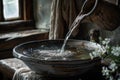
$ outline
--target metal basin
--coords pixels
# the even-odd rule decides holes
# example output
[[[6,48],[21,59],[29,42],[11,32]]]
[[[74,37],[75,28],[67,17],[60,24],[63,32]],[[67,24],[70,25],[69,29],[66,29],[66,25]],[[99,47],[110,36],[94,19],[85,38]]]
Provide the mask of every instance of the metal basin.
[[[63,45],[63,40],[44,40],[42,41],[34,41],[23,43],[19,45],[16,46],[13,50],[13,55],[17,58],[23,61],[29,68],[37,73],[44,75],[53,76],[53,75],[56,76],[64,77],[69,76],[77,76],[82,74],[93,68],[94,66],[100,64],[100,59],[101,58],[97,57],[93,59],[88,58],[90,57],[84,58],[73,58],[59,59],[61,58],[55,59],[48,59],[40,58],[32,55],[36,54],[32,51],[39,50],[50,50],[61,49],[62,43]],[[75,48],[79,49],[79,47],[83,47],[87,49],[94,50],[98,48],[102,50],[100,51],[103,51],[100,45],[99,44],[88,41],[78,40],[68,40],[67,45],[66,43],[66,48],[64,49]],[[89,55],[89,53],[86,54]],[[43,54],[45,53],[40,53]]]

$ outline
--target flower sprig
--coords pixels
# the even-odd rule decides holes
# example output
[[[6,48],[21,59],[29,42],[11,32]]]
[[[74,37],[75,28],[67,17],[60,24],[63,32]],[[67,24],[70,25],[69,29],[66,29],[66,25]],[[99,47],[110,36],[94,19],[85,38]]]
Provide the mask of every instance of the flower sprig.
[[[103,76],[105,76],[107,80],[120,80],[120,46],[116,45],[118,46],[111,46],[109,45],[110,41],[110,39],[109,38],[105,38],[105,39],[100,41],[101,47],[102,45],[105,49],[107,54],[106,53],[106,57],[102,56],[102,55],[99,50],[96,50],[91,53],[90,54],[90,55],[92,59],[97,56],[102,57],[100,58],[104,60],[102,61],[107,60],[109,59],[107,66],[103,66],[102,68],[102,72]]]

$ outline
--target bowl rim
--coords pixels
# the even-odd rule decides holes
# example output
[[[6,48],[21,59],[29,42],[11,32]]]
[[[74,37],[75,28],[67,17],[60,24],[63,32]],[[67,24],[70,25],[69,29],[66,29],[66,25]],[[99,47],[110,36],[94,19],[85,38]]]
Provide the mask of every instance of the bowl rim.
[[[24,56],[26,55],[20,54],[20,53],[16,51],[16,49],[23,45],[31,43],[38,42],[48,41],[48,39],[44,40],[38,40],[30,41],[19,44],[13,48],[13,56],[19,59],[26,61],[33,60],[31,61],[35,61],[39,62],[37,61],[44,62],[80,62],[78,61],[86,62],[84,61],[89,62],[98,60],[102,59],[100,57],[96,57],[92,59],[91,58],[85,59],[75,59],[69,60],[71,59],[66,60],[62,59],[58,60],[59,59],[55,60],[49,60],[41,59],[30,57]],[[96,44],[100,46],[102,46],[100,44],[93,42],[85,40],[81,40],[71,39],[67,40],[70,41],[76,41],[89,42]],[[55,40],[59,41],[63,41],[65,39],[58,39],[54,40],[49,40],[52,41],[57,41]],[[104,52],[105,54],[104,48],[103,50],[102,48],[104,47],[101,47],[101,48]]]

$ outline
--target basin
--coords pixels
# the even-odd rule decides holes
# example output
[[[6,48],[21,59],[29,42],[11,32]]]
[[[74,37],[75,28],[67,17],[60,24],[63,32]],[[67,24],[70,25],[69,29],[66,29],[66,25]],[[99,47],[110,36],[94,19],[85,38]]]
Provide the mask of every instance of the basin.
[[[85,53],[83,53],[85,52],[78,49],[82,49],[81,48],[86,50],[93,51],[96,49],[100,49],[102,53],[104,51],[100,45],[96,43],[88,41],[82,40],[68,40],[68,41],[65,47],[65,50],[72,50],[74,54],[69,56],[69,53],[67,53],[68,56],[65,55],[61,57],[60,55],[58,56],[54,56],[55,54],[59,54],[57,53],[51,53],[55,50],[60,50],[63,44],[64,40],[38,40],[36,41],[32,41],[20,44],[14,47],[13,52],[14,57],[15,57],[23,61],[30,69],[38,74],[52,76],[64,77],[68,76],[78,76],[85,73],[93,68],[97,65],[100,65],[100,57],[96,57],[92,59],[89,56],[89,52]],[[46,51],[48,52],[43,52]],[[82,55],[85,54],[87,55]],[[53,56],[50,56],[51,55]],[[75,55],[77,56],[74,56]]]

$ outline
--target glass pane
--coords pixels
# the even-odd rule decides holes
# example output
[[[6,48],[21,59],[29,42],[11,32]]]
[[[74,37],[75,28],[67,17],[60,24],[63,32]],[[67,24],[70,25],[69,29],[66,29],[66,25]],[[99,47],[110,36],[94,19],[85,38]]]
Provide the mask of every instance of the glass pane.
[[[19,0],[3,0],[3,6],[4,10],[3,8],[4,12],[4,17],[5,19],[18,18],[19,16]]]

